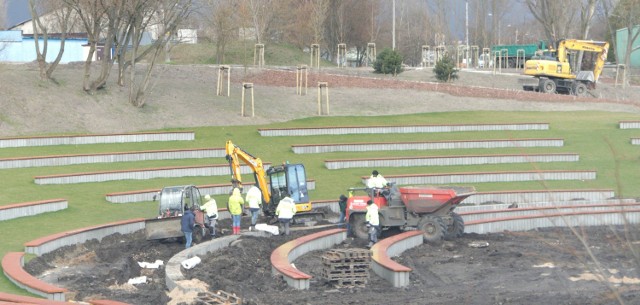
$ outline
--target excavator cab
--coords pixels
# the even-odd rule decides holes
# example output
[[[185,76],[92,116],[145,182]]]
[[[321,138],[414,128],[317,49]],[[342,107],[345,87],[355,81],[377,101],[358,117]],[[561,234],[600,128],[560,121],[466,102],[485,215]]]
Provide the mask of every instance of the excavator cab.
[[[228,160],[232,176],[231,182],[234,187],[242,187],[242,180],[240,167],[242,161],[253,171],[255,182],[262,192],[263,206],[263,211],[266,217],[274,218],[276,209],[281,199],[288,196],[295,202],[296,210],[296,214],[293,219],[293,223],[306,221],[304,219],[313,218],[317,219],[323,217],[323,212],[313,211],[309,198],[306,177],[305,165],[284,163],[281,165],[273,166],[265,170],[261,159],[250,154],[237,146],[228,140],[225,147],[227,161]]]
[[[196,228],[194,235],[194,240],[201,240],[204,234],[199,234],[205,229],[204,218],[204,214],[200,209],[202,201],[199,189],[194,185],[185,185],[181,186],[173,186],[165,187],[154,197],[154,201],[158,201],[158,216],[154,219],[147,219],[145,222],[145,231],[147,240],[152,240],[182,237],[183,235],[180,224],[181,218],[185,208],[195,206]]]
[[[296,204],[297,212],[304,212],[310,210],[311,206],[309,200],[305,169],[303,164],[285,164],[269,168],[266,173],[269,178],[271,198],[271,202],[277,203],[283,198],[287,196],[293,199]],[[276,204],[269,205],[268,213],[275,213]]]

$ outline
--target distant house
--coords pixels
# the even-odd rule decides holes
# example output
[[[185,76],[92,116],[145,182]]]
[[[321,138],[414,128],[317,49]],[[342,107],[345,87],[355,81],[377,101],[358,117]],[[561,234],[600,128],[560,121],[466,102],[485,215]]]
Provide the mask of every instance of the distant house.
[[[9,62],[28,62],[36,60],[35,45],[33,31],[34,20],[30,19],[11,26],[8,31],[0,31],[0,61]],[[67,34],[64,52],[61,63],[65,63],[77,61],[85,61],[88,55],[89,48],[88,39],[81,22],[75,13],[72,13],[70,20],[71,34]],[[48,42],[47,61],[53,61],[56,57],[61,44],[60,35],[62,29],[57,26],[58,20],[55,12],[49,12],[40,16],[40,21],[48,30]],[[180,29],[172,40],[176,43],[197,43],[197,31],[189,29]],[[148,45],[157,39],[158,33],[162,33],[161,28],[157,24],[153,24],[148,27],[148,31],[143,33],[140,45]],[[98,44],[93,60],[98,60],[105,56],[113,55],[114,49],[109,52],[105,52],[103,44]],[[43,48],[43,43],[42,35],[40,35],[40,47]]]
[[[11,30],[7,31],[0,31],[0,62],[28,62],[35,61],[37,57],[35,49],[35,41],[33,35],[23,35],[21,31],[17,30]],[[60,63],[65,63],[77,61],[84,61],[88,55],[87,37],[83,34],[68,34],[65,43],[65,50]],[[47,61],[53,61],[57,55],[61,42],[59,35],[50,34],[48,40]],[[43,47],[43,38],[39,39],[41,50]]]

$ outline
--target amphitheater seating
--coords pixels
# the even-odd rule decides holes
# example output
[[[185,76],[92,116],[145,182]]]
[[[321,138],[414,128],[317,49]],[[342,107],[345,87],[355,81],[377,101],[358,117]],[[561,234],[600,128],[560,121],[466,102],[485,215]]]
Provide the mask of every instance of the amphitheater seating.
[[[551,202],[577,200],[588,200],[592,201],[609,199],[615,197],[615,192],[610,189],[546,189],[542,190],[514,190],[504,191],[482,192],[478,192],[462,201],[460,205],[477,205],[503,203],[509,204],[514,203],[545,202]]]
[[[619,129],[639,129],[640,127],[640,121],[620,121],[619,124]]]
[[[581,204],[572,203],[566,205],[543,203],[531,204],[514,208],[506,208],[507,205],[501,205],[490,211],[478,211],[459,213],[465,221],[465,232],[482,234],[507,230],[514,231],[524,231],[537,228],[557,226],[588,226],[640,224],[640,203],[635,202],[629,203],[605,203],[599,204],[595,203]]]
[[[400,125],[378,126],[345,126],[323,127],[289,128],[262,128],[257,130],[261,136],[302,136],[325,135],[364,134],[414,133],[453,132],[479,131],[532,130],[545,130],[549,129],[549,123],[506,123],[504,124],[470,124],[448,125]]]
[[[21,217],[32,216],[37,215],[42,213],[53,212],[65,209],[68,207],[68,203],[66,199],[48,199],[50,200],[45,200],[12,204],[0,206],[0,221],[18,218]]]
[[[0,159],[0,169],[53,166],[61,166],[82,164],[143,161],[152,160],[190,159],[197,158],[206,158],[225,157],[225,152],[223,148],[203,148],[199,149],[154,150],[144,151],[119,152],[107,153],[55,155],[12,158],[4,158]]]
[[[291,146],[294,153],[298,154],[313,153],[348,152],[378,151],[413,150],[464,149],[491,148],[554,147],[562,147],[564,144],[564,140],[555,138],[530,138],[528,139],[501,139],[479,140],[430,141],[398,142],[362,142],[340,143],[305,144],[293,145]]]
[[[399,185],[420,184],[446,184],[469,183],[500,182],[529,181],[554,180],[591,180],[596,178],[596,171],[573,171],[551,170],[541,170],[539,171],[509,171],[487,172],[465,172],[425,174],[391,175],[384,175],[389,182],[394,182]],[[369,176],[361,176],[362,183],[366,186]]]
[[[391,257],[399,255],[406,250],[410,248],[415,247],[423,243],[422,231],[409,231],[383,239],[375,244],[371,247],[372,255],[372,270],[379,276],[390,282],[395,288],[408,286],[410,282],[410,273],[412,269],[393,261]]]
[[[24,252],[10,252],[5,255],[2,260],[2,266],[5,276],[18,286],[30,292],[55,301],[65,301],[65,294],[67,290],[47,283],[32,276],[23,269],[24,261]]]
[[[392,157],[382,158],[368,158],[346,159],[340,159],[324,160],[325,165],[328,169],[365,168],[394,167],[435,166],[469,165],[488,164],[523,163],[569,162],[575,162],[579,161],[579,155],[567,153],[554,153],[552,154],[502,154],[480,155],[433,156]]]
[[[34,177],[35,184],[70,184],[77,183],[100,182],[118,180],[140,180],[158,178],[185,177],[188,176],[205,176],[230,175],[230,170],[228,164],[215,164],[217,165],[201,166],[165,167],[155,168],[135,169],[127,170],[109,171],[89,172],[39,176]],[[241,173],[252,173],[252,170],[247,166],[242,165],[241,168]],[[263,164],[265,169],[269,167],[270,163]]]
[[[106,200],[113,203],[125,203],[149,201],[153,200],[153,196],[157,194],[161,189],[148,189],[146,190],[142,190],[110,193],[105,195]],[[205,194],[216,195],[227,195],[231,192],[233,185],[229,182],[224,184],[210,184],[197,186],[203,196]],[[315,190],[315,180],[307,180],[307,190]],[[248,192],[248,187],[243,190]]]
[[[295,259],[311,251],[328,248],[345,240],[347,234],[345,229],[331,229],[307,235],[293,240],[283,244],[273,251],[270,258],[272,266],[272,273],[275,275],[279,274],[283,276],[288,285],[296,289],[309,289],[311,276],[299,270],[290,264],[295,260]]]
[[[61,145],[99,144],[110,143],[125,143],[138,142],[161,141],[188,141],[196,139],[193,131],[183,131],[181,132],[152,132],[134,133],[112,134],[96,134],[68,136],[48,136],[22,137],[0,138],[0,148],[40,146]]]
[[[72,230],[54,234],[36,239],[28,242],[24,244],[25,248],[25,252],[37,255],[39,256],[57,249],[64,246],[71,245],[84,242],[88,240],[95,239],[101,240],[104,237],[115,233],[128,234],[143,229],[145,225],[145,220],[141,218],[120,221],[99,225]]]

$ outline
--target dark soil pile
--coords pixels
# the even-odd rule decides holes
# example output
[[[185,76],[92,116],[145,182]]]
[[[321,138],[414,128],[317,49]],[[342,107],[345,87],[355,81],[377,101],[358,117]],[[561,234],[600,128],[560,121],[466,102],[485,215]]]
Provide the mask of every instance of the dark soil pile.
[[[367,285],[337,288],[322,279],[323,262],[321,258],[325,251],[316,251],[300,257],[294,263],[297,268],[313,276],[310,289],[301,291],[288,287],[282,278],[271,274],[270,253],[284,242],[319,230],[315,229],[293,231],[290,236],[274,236],[266,238],[243,236],[229,247],[202,258],[202,262],[194,268],[182,271],[187,279],[197,279],[208,284],[211,291],[221,290],[236,294],[247,304],[617,304],[621,302],[633,305],[640,297],[640,267],[632,249],[638,242],[638,228],[626,229],[619,227],[589,227],[576,233],[583,237],[582,242],[568,229],[544,229],[527,232],[508,232],[493,234],[465,234],[460,238],[437,245],[425,244],[406,251],[394,260],[413,269],[408,287],[397,288],[371,272]],[[100,297],[136,304],[165,304],[169,301],[165,291],[163,269],[155,270],[140,269],[136,262],[160,259],[167,260],[184,247],[181,243],[146,242],[141,233],[124,236],[117,234],[103,239],[100,243],[94,240],[78,246],[64,248],[27,263],[27,270],[54,284],[76,292],[76,300]],[[128,279],[141,274],[150,276],[150,282],[134,286],[123,284]],[[349,239],[335,248],[364,248],[366,241]],[[61,268],[61,262],[67,263],[66,268]],[[50,280],[57,273],[57,281]]]

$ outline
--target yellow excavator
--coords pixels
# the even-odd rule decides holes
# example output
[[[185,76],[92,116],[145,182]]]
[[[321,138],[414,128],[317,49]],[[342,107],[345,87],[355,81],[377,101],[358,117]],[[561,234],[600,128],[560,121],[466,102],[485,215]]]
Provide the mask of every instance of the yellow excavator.
[[[227,141],[225,146],[226,154],[226,158],[229,163],[232,175],[231,181],[233,186],[242,189],[241,161],[249,167],[250,167],[254,175],[255,182],[262,192],[263,201],[262,208],[264,215],[270,218],[275,218],[275,211],[280,200],[287,196],[293,199],[296,204],[296,214],[293,219],[293,223],[301,223],[312,220],[320,220],[324,218],[324,212],[313,209],[308,194],[306,175],[305,169],[303,164],[291,164],[285,163],[281,165],[269,167],[265,170],[261,159],[254,156],[237,146],[231,141]]]
[[[609,42],[586,40],[566,39],[558,42],[556,50],[553,50],[534,57],[525,63],[524,75],[535,76],[531,79],[521,79],[524,91],[534,91],[546,93],[564,93],[579,96],[585,96],[589,89],[594,89],[603,69],[609,47]],[[576,54],[580,51],[584,51],[583,61],[578,64]]]

